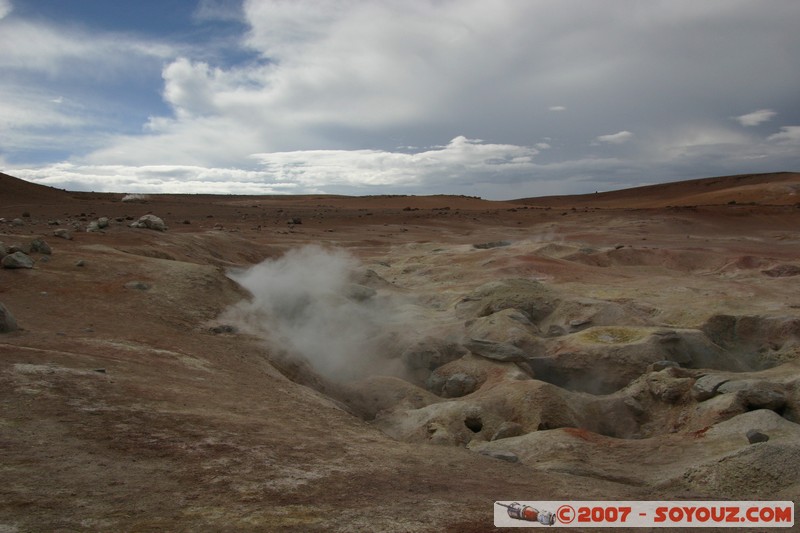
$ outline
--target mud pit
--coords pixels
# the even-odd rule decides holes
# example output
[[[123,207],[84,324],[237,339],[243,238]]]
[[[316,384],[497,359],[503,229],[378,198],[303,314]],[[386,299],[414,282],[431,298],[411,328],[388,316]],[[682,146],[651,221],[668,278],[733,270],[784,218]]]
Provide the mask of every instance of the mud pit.
[[[800,301],[796,273],[800,271],[800,208],[774,191],[800,183],[796,173],[699,181],[631,194],[496,202],[460,197],[151,197],[143,203],[120,202],[121,195],[75,194],[32,186],[3,176],[0,241],[23,248],[38,237],[50,243],[52,254],[30,251],[34,269],[0,269],[0,299],[20,328],[0,335],[3,467],[0,530],[58,530],[491,531],[492,502],[499,499],[797,499],[800,494]],[[166,219],[166,233],[128,227],[147,211]],[[103,231],[86,233],[86,226],[103,215],[112,221]],[[752,429],[770,437],[761,443],[747,440]],[[71,241],[52,236],[58,228],[72,230]]]

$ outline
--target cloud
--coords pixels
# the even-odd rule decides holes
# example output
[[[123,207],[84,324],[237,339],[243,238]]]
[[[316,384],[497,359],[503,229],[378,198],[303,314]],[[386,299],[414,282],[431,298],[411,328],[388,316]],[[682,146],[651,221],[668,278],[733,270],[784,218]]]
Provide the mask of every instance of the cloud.
[[[800,126],[785,126],[781,128],[781,132],[771,135],[766,139],[769,141],[784,144],[800,144]]]
[[[773,118],[777,113],[769,109],[761,109],[756,111],[746,114],[740,116],[734,117],[743,127],[756,126]]]
[[[22,20],[4,21],[0,37],[0,68],[24,72],[44,73],[50,76],[82,76],[91,79],[106,78],[111,74],[117,76],[135,73],[139,70],[139,61],[146,59],[156,65],[175,54],[175,49],[167,44],[123,35],[103,33],[90,33],[86,30],[71,28],[62,28],[50,23]]]
[[[599,143],[616,144],[622,144],[627,142],[633,137],[633,133],[626,131],[622,131],[612,134],[602,135],[595,138],[595,142]]]
[[[211,37],[203,42],[181,43],[93,28],[78,29],[22,16],[20,8],[0,22],[0,95],[4,157],[21,169],[36,170],[28,154],[53,150],[39,167],[85,188],[108,190],[116,180],[127,189],[139,178],[142,192],[193,190],[198,187],[219,192],[288,190],[350,193],[399,192],[452,192],[494,197],[618,188],[647,170],[647,175],[667,180],[758,170],[746,158],[767,170],[798,167],[800,156],[791,154],[792,125],[768,138],[756,128],[738,128],[748,121],[799,116],[800,70],[795,68],[800,39],[792,24],[800,14],[797,0],[774,0],[767,10],[752,2],[678,0],[650,3],[631,11],[628,1],[589,3],[567,0],[556,3],[466,0],[387,2],[297,0],[290,2],[203,0],[189,16]],[[213,32],[214,20],[238,20],[246,30],[234,31]],[[618,158],[596,158],[600,144]],[[155,166],[173,169],[153,175]],[[742,109],[760,110],[738,116]],[[65,160],[72,166],[53,168]]]
[[[73,190],[105,192],[156,193],[259,194],[286,194],[296,192],[297,184],[274,181],[270,173],[234,168],[212,168],[192,166],[168,165],[127,166],[121,165],[82,165],[71,163],[61,163],[32,169],[20,168],[8,170],[11,174],[24,179],[45,185]]]
[[[4,19],[7,16],[13,11],[13,6],[10,0],[0,0],[0,20]]]
[[[451,140],[447,145],[416,153],[406,153],[375,150],[327,150],[266,153],[254,155],[275,180],[296,183],[306,188],[320,188],[345,185],[349,187],[400,186],[457,184],[459,180],[488,181],[498,174],[505,173],[512,174],[532,171],[534,156],[539,152],[535,148],[512,145],[488,144],[461,136]]]

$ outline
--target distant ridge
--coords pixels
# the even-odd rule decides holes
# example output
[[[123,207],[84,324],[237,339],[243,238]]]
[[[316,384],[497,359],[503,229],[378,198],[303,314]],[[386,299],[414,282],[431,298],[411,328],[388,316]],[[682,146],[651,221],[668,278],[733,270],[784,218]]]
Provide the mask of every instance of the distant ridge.
[[[679,181],[591,194],[532,197],[500,202],[492,202],[478,198],[446,195],[421,196],[391,195],[362,197],[385,208],[398,208],[406,205],[412,200],[417,207],[433,208],[445,204],[447,199],[458,198],[464,207],[481,208],[500,203],[545,207],[656,208],[672,206],[737,204],[788,205],[800,204],[800,172],[776,172],[771,173],[734,175]],[[0,172],[0,206],[61,203],[95,193],[71,192],[30,182]],[[360,198],[335,195],[317,195],[290,195],[278,197],[287,200],[304,197],[327,198]],[[210,197],[239,197],[239,195],[206,195]],[[170,197],[187,196],[180,194],[166,194],[157,196]],[[245,195],[254,198],[259,195]]]
[[[704,178],[645,186],[592,194],[550,196],[518,199],[513,202],[532,206],[553,207],[591,207],[618,208],[653,208],[670,206],[740,204],[755,203],[765,205],[792,205],[800,202],[800,172],[777,172],[775,173],[749,174]]]

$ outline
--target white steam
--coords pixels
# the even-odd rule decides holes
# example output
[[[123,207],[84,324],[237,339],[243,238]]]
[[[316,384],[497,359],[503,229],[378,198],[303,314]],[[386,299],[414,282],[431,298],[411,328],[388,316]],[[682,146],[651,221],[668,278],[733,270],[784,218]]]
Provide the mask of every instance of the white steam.
[[[348,380],[375,374],[399,374],[402,366],[398,358],[403,331],[413,331],[414,313],[395,296],[379,292],[354,282],[361,266],[358,260],[344,251],[311,245],[289,251],[279,259],[265,261],[231,277],[252,294],[252,299],[239,304],[227,312],[225,320],[234,321],[246,331],[263,337],[275,353],[305,359],[317,372],[330,379]]]

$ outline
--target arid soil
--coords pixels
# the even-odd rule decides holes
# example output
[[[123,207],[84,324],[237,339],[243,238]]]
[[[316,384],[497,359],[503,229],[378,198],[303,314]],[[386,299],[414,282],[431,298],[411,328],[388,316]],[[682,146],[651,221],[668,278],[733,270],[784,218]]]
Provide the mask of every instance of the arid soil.
[[[18,325],[0,336],[0,531],[491,531],[494,500],[642,500],[757,499],[800,500],[800,173],[715,178],[593,195],[496,202],[458,196],[288,197],[161,195],[123,200],[124,194],[75,193],[46,188],[0,174],[0,256],[17,249],[34,260],[33,268],[0,268],[0,301]],[[255,293],[235,281],[249,267],[311,244],[355,258],[346,293],[329,295],[341,329],[308,331],[338,350],[352,322],[365,321],[390,304],[392,324],[372,323],[368,345],[345,346],[344,374],[325,370],[327,350],[280,342],[281,306],[259,315]],[[130,227],[146,213],[162,218],[167,231]],[[302,286],[314,287],[317,274],[298,270]],[[51,253],[30,245],[44,239]],[[53,234],[68,229],[69,240]]]

